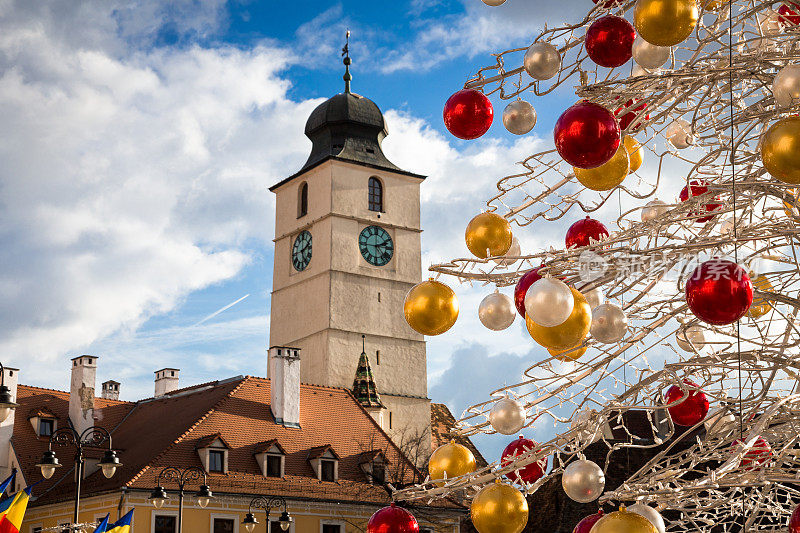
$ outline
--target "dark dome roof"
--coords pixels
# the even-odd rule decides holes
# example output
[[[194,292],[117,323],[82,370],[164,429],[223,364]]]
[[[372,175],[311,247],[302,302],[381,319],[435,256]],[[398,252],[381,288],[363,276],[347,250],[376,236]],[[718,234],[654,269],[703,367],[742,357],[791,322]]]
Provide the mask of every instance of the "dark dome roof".
[[[317,130],[328,125],[348,123],[377,129],[385,136],[387,132],[383,116],[377,105],[369,99],[353,93],[339,93],[321,104],[312,112],[307,121],[304,133],[309,136]]]

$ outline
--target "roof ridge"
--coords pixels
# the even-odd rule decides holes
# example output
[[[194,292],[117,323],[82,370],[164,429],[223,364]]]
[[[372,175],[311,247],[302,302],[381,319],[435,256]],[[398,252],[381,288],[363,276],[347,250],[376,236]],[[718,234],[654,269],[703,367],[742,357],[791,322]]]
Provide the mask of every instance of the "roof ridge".
[[[69,396],[71,392],[62,390],[19,383],[17,387],[21,387],[29,389],[33,389],[41,391],[53,392],[68,396]],[[114,399],[105,398],[101,396],[94,396],[94,399],[98,399],[110,402],[115,402],[119,404],[134,404],[138,402],[133,401]]]
[[[149,470],[151,466],[159,460],[176,445],[180,442],[211,414],[216,411],[221,404],[228,399],[244,385],[252,376],[244,376],[239,383],[213,405],[176,439],[171,444],[166,447],[140,470],[139,472],[132,476],[130,480],[125,483],[125,486],[128,486],[140,478],[145,472]]]

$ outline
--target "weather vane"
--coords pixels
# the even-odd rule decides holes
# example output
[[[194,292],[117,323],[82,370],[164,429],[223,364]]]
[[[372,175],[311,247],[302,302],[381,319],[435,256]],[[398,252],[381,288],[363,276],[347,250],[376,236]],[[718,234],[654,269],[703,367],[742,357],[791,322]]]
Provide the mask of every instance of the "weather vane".
[[[349,65],[351,64],[351,60],[349,54],[349,44],[350,30],[346,30],[346,43],[342,50],[342,56],[344,56],[343,62],[346,68],[345,75],[344,73],[343,79],[345,82],[345,93],[350,93],[350,83],[352,79],[349,69]]]

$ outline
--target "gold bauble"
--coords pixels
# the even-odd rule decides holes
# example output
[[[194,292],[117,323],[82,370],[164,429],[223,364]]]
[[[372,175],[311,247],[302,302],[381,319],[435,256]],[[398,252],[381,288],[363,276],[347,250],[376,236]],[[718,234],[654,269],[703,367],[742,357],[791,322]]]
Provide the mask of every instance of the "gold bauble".
[[[473,472],[476,468],[476,461],[474,456],[470,450],[464,446],[451,441],[440,446],[431,454],[428,465],[429,474],[431,480],[440,480],[449,479]]]
[[[727,4],[729,0],[705,0],[703,6],[706,11],[715,11],[719,9]]]
[[[443,283],[431,279],[414,286],[406,296],[404,304],[404,314],[407,322],[416,332],[429,336],[442,334],[452,327],[459,315],[459,306],[457,298],[453,290]]]
[[[767,314],[772,308],[772,307],[768,300],[764,298],[754,296],[753,302],[747,313],[751,318],[757,319]],[[755,276],[753,273],[750,273],[750,278],[754,289],[764,292],[773,292],[773,288],[770,282],[766,276],[762,275]]]
[[[619,511],[612,512],[598,520],[591,529],[589,533],[658,533],[657,529],[648,519],[637,513],[626,511],[623,506]]]
[[[624,145],[628,152],[630,165],[630,172],[636,172],[641,166],[643,162],[643,148],[633,136],[625,135],[623,139]]]
[[[696,0],[638,0],[635,5],[634,12],[634,26],[640,36],[648,43],[659,46],[671,46],[679,44],[692,34],[698,20],[699,12]]]
[[[549,327],[544,327],[535,323],[526,314],[526,325],[530,335],[537,343],[546,348],[557,350],[567,350],[581,343],[588,334],[591,326],[591,308],[585,298],[578,290],[571,288],[574,299],[574,306],[572,312],[565,322],[557,326]]]
[[[621,183],[627,175],[630,167],[628,150],[624,143],[620,143],[619,147],[610,160],[598,167],[587,169],[572,167],[578,181],[587,188],[597,191],[606,191],[612,189]]]
[[[787,117],[778,121],[769,128],[765,134],[762,143],[761,154],[763,165],[772,177],[789,184],[800,185],[800,117]]]
[[[547,349],[551,356],[561,361],[573,361],[578,359],[586,353],[587,347],[584,346],[579,348],[577,346],[564,350],[548,348]]]
[[[528,519],[528,507],[526,499],[519,490],[507,484],[497,482],[486,486],[475,496],[471,505],[471,520],[476,530],[480,533],[520,533],[526,526]]]
[[[506,219],[494,213],[486,212],[475,216],[469,223],[466,229],[465,238],[467,246],[471,253],[479,258],[496,257],[505,255],[511,246],[513,238],[510,223]]]

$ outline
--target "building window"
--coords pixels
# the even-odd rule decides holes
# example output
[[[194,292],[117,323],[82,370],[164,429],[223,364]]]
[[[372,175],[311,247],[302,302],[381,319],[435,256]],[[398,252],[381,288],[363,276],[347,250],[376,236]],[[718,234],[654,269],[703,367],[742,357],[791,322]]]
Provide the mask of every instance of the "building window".
[[[224,451],[220,450],[209,450],[209,466],[208,468],[209,472],[224,472]]]
[[[368,205],[370,211],[383,212],[383,188],[379,179],[375,177],[370,177],[368,183]]]
[[[386,479],[386,472],[385,465],[381,462],[374,461],[372,465],[372,477],[373,483],[381,485],[385,483]]]
[[[322,527],[322,533],[342,533],[341,525],[335,524],[323,524]]]
[[[230,519],[220,518],[214,518],[213,523],[213,533],[234,533],[235,529],[234,520]]]
[[[389,415],[389,429],[392,429],[392,413],[390,410]]]
[[[282,465],[283,457],[279,455],[267,455],[266,462],[266,477],[282,477]]]
[[[308,184],[303,182],[299,189],[298,202],[298,219],[306,215],[308,211]]]
[[[331,460],[321,460],[321,481],[327,481],[332,482],[336,481],[335,476],[335,461]]]
[[[45,437],[49,437],[53,435],[54,429],[54,419],[41,418],[39,422],[39,436]]]
[[[380,350],[376,350],[376,365],[380,365]]]
[[[154,521],[154,526],[153,533],[176,533],[176,516],[170,516],[156,515]]]

